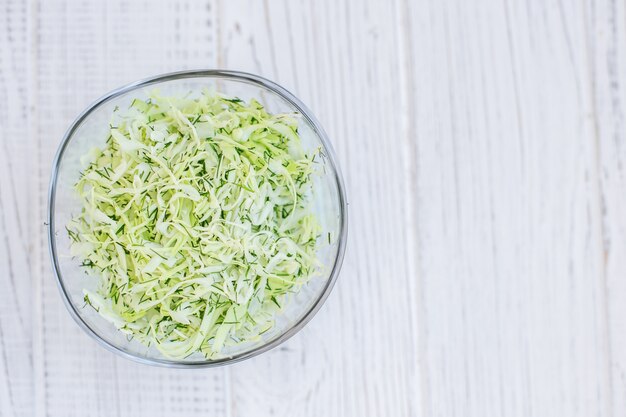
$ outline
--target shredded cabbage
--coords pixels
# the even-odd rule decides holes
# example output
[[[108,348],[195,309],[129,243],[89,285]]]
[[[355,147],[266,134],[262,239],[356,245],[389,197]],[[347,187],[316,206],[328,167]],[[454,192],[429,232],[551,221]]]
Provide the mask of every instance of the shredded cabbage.
[[[311,208],[312,177],[317,172],[315,158],[320,149],[307,154],[303,149],[297,128],[297,114],[270,114],[254,98],[247,103],[239,99],[205,91],[196,98],[164,97],[155,93],[146,100],[135,99],[127,111],[117,109],[105,147],[91,150],[83,159],[85,167],[76,185],[82,204],[82,211],[67,224],[72,253],[98,281],[97,291],[84,290],[84,300],[120,330],[148,346],[154,346],[167,357],[178,359],[199,352],[209,359],[219,356],[225,347],[258,340],[261,334],[271,329],[288,293],[297,291],[319,271],[320,265],[316,255],[321,228]]]

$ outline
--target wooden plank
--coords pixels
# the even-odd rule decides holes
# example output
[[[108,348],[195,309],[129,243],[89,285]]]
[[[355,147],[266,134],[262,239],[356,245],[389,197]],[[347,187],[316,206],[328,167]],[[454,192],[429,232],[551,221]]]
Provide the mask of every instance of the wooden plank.
[[[37,190],[40,203],[37,213],[40,219],[44,217],[45,201],[52,156],[65,130],[77,114],[92,101],[109,90],[132,80],[164,72],[194,67],[212,66],[215,60],[213,44],[215,30],[211,6],[188,1],[164,3],[157,8],[152,1],[126,2],[122,1],[102,2],[53,0],[39,3],[36,9],[37,65],[35,88],[37,109],[36,134],[41,181]],[[227,406],[225,396],[227,369],[221,369],[192,373],[141,366],[115,356],[95,344],[74,324],[62,304],[49,265],[46,243],[42,229],[37,238],[39,246],[39,265],[35,283],[37,296],[43,305],[34,319],[37,331],[36,342],[37,415],[55,416],[168,415],[225,415]]]
[[[363,1],[333,2],[249,1],[244,3],[222,2],[219,8],[219,62],[224,66],[260,73],[279,82],[309,105],[327,129],[337,152],[347,184],[350,214],[349,243],[343,270],[333,293],[316,318],[299,334],[279,348],[232,368],[233,416],[281,416],[418,415],[420,401],[415,343],[409,323],[415,296],[406,289],[412,286],[405,249],[406,234],[404,194],[407,178],[402,161],[406,146],[398,119],[399,107],[398,96],[403,87],[397,75],[398,62],[394,9],[384,2]]]
[[[31,315],[32,300],[30,296],[31,282],[30,254],[33,242],[33,231],[44,226],[34,217],[35,211],[31,209],[36,201],[36,195],[22,191],[34,188],[33,172],[36,168],[33,156],[35,149],[34,144],[28,140],[30,119],[26,91],[28,82],[27,21],[27,7],[23,2],[10,0],[2,3],[0,7],[2,18],[0,26],[0,127],[2,131],[0,142],[0,281],[2,285],[0,292],[0,417],[31,416],[34,407],[28,395],[32,392]]]
[[[588,59],[592,86],[592,107],[590,113],[594,126],[594,138],[596,165],[592,181],[596,182],[597,194],[596,210],[601,221],[601,233],[596,237],[597,243],[602,249],[600,254],[604,284],[602,302],[608,319],[607,326],[608,342],[605,346],[607,359],[610,363],[610,391],[612,414],[618,416],[626,415],[626,316],[624,312],[624,300],[626,296],[626,283],[624,279],[626,268],[626,178],[625,166],[626,160],[626,124],[625,120],[626,104],[626,42],[626,6],[623,2],[607,1],[587,1],[586,6],[586,26]]]
[[[405,2],[409,21],[404,42],[410,66],[408,75],[411,134],[417,140],[411,156],[417,174],[413,192],[418,239],[416,260],[423,308],[419,330],[427,336],[423,350],[427,385],[426,415],[451,416],[612,415],[610,391],[602,252],[599,242],[602,224],[597,202],[596,166],[590,78],[585,35],[585,11],[582,2],[488,2],[479,7],[464,1]]]

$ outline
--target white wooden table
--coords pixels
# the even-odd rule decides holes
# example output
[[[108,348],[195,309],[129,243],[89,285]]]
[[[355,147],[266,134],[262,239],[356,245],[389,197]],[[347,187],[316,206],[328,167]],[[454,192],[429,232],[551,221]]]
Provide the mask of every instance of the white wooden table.
[[[17,416],[424,416],[626,416],[626,3],[622,0],[468,0],[174,1],[0,0],[0,417]],[[244,363],[217,369],[190,371],[146,367],[117,357],[98,346],[76,326],[62,304],[51,272],[44,227],[47,188],[52,157],[66,127],[87,104],[108,90],[138,78],[186,68],[229,68],[257,73],[285,85],[313,109],[331,136],[344,172],[350,205],[350,237],[342,274],[327,304],[304,330],[281,347]]]

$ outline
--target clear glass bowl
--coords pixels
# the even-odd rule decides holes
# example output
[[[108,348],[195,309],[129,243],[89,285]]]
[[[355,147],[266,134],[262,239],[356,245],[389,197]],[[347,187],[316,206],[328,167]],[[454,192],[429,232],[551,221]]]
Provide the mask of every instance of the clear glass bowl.
[[[49,227],[49,247],[56,279],[63,299],[70,313],[80,327],[107,349],[126,357],[143,363],[174,367],[207,367],[236,362],[259,354],[276,346],[295,334],[314,316],[330,293],[340,269],[346,244],[347,224],[346,198],[342,180],[333,151],[326,134],[319,123],[302,102],[282,87],[258,76],[240,72],[212,70],[199,70],[171,73],[139,81],[113,91],[98,100],[76,118],[63,138],[54,161],[49,193],[48,219]],[[298,129],[305,149],[323,148],[323,174],[315,181],[313,193],[314,207],[324,230],[322,236],[332,235],[331,244],[320,249],[318,255],[324,266],[322,278],[314,278],[298,292],[292,295],[284,310],[277,315],[275,327],[262,335],[262,340],[225,351],[223,357],[209,360],[199,353],[182,360],[169,359],[153,348],[149,348],[135,340],[130,340],[89,306],[85,306],[82,289],[95,289],[97,278],[86,274],[79,266],[79,261],[70,256],[70,241],[64,228],[72,216],[80,213],[81,205],[74,187],[81,169],[80,158],[94,146],[103,145],[108,134],[109,122],[115,106],[126,109],[134,98],[146,98],[152,90],[157,89],[164,95],[195,94],[205,88],[247,100],[254,98],[261,102],[270,112],[298,112],[302,115]]]

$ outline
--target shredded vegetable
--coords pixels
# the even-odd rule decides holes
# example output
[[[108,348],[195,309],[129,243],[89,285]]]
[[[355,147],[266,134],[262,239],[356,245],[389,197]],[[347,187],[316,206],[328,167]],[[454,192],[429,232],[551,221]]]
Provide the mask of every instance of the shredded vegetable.
[[[196,98],[166,97],[154,94],[145,100],[135,99],[126,111],[116,111],[105,146],[90,151],[83,159],[84,169],[76,186],[83,208],[67,225],[72,254],[98,281],[97,290],[84,290],[84,300],[120,330],[148,346],[154,346],[168,358],[183,358],[198,352],[209,358],[218,357],[226,347],[255,341],[274,326],[276,316],[287,299],[287,294],[297,291],[316,274],[321,266],[316,256],[321,229],[311,207],[312,178],[316,172],[315,158],[319,151],[305,153],[297,130],[298,114],[270,114],[254,99],[247,101],[205,91]]]

